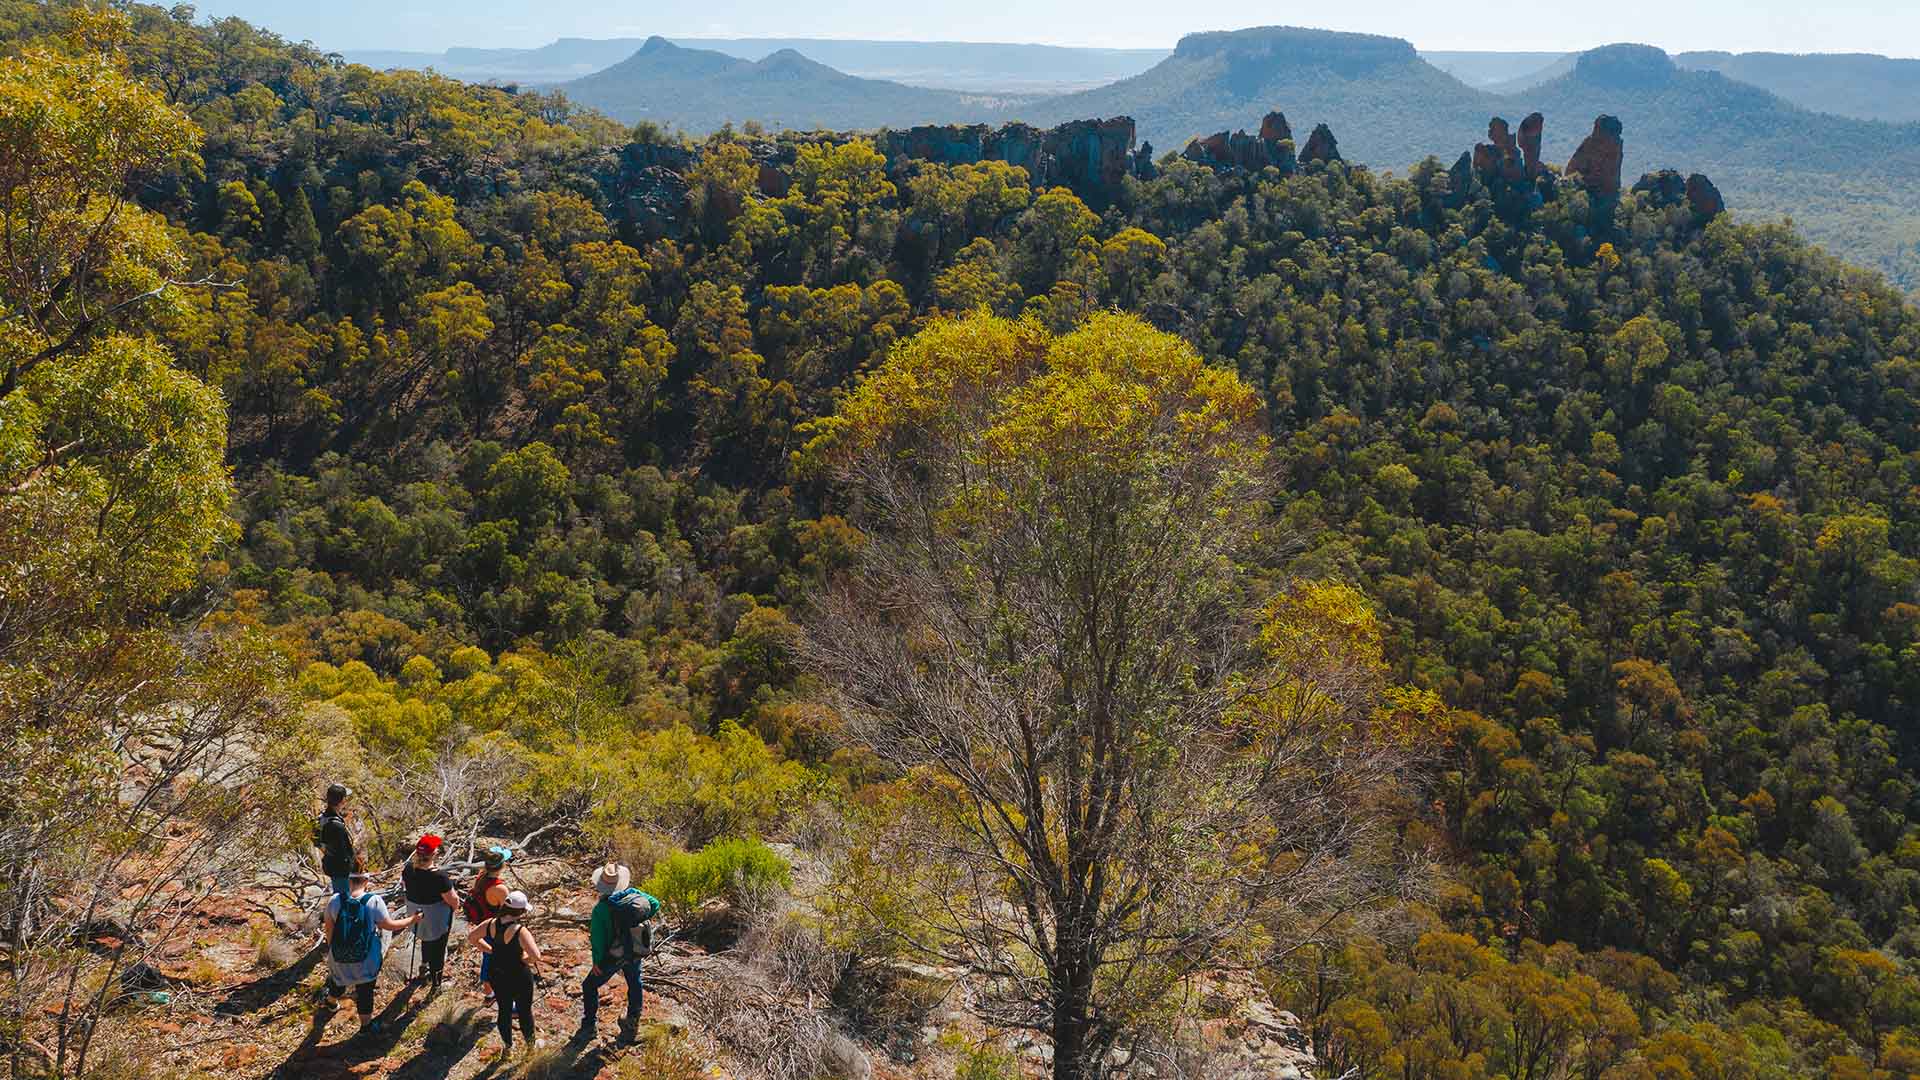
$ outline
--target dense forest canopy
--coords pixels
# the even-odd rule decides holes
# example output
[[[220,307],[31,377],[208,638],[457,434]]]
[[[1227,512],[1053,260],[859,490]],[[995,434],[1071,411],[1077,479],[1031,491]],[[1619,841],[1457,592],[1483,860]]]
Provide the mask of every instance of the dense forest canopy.
[[[634,168],[667,150],[657,129],[627,130],[562,98],[348,65],[239,21],[128,4],[127,71],[199,129],[199,156],[144,163],[129,189],[183,252],[178,286],[134,328],[226,398],[234,535],[162,618],[269,634],[333,760],[402,820],[409,763],[483,759],[513,781],[485,812],[501,826],[573,812],[596,844],[654,824],[683,845],[781,829],[819,799],[880,815],[898,777],[846,742],[799,657],[799,605],[863,548],[847,493],[793,458],[863,375],[936,316],[989,312],[1063,335],[1108,308],[1139,314],[1257,392],[1277,474],[1269,557],[1286,575],[1364,593],[1391,682],[1445,702],[1430,797],[1402,826],[1444,858],[1439,885],[1390,927],[1289,955],[1259,975],[1309,1025],[1328,1064],[1369,1077],[1904,1077],[1920,1073],[1920,419],[1920,313],[1893,285],[1814,249],[1787,227],[1699,217],[1648,192],[1598,199],[1572,183],[1537,205],[1453,184],[1432,160],[1398,177],[1336,162],[1252,173],[1171,160],[1097,212],[1070,189],[1035,190],[1021,168],[889,161],[868,140],[782,134],[794,156],[783,194],[763,190],[764,134],[722,130],[686,155],[684,203],[644,213]],[[64,49],[65,5],[4,0],[0,54]]]

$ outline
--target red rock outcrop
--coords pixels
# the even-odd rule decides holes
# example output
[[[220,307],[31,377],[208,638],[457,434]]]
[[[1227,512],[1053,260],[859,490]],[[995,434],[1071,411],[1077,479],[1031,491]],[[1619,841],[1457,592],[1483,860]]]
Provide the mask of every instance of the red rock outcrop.
[[[1256,172],[1271,166],[1290,173],[1295,164],[1290,126],[1282,113],[1274,111],[1264,117],[1257,135],[1241,131],[1222,131],[1190,142],[1182,155],[1190,160],[1217,167],[1231,167]]]
[[[1545,172],[1545,166],[1541,159],[1544,124],[1544,117],[1540,112],[1533,112],[1522,121],[1518,133],[1518,145],[1522,154],[1524,171],[1529,178],[1537,178]]]
[[[1315,161],[1328,162],[1341,160],[1336,140],[1328,125],[1321,123],[1315,127],[1299,157],[1301,164]]]
[[[1695,173],[1688,177],[1685,186],[1685,194],[1690,207],[1698,218],[1704,221],[1714,218],[1725,211],[1725,203],[1720,193],[1710,179],[1703,174]]]
[[[1602,115],[1596,119],[1592,133],[1582,143],[1568,163],[1565,171],[1578,174],[1589,192],[1606,197],[1619,196],[1621,189],[1621,170],[1624,157],[1621,121],[1610,115]]]

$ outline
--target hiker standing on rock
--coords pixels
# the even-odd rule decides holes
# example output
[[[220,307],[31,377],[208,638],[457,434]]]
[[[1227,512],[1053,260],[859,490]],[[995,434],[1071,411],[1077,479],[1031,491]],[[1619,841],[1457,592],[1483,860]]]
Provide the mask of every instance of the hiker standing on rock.
[[[373,1017],[374,989],[384,958],[381,931],[398,932],[412,927],[422,919],[419,913],[397,921],[391,917],[383,896],[369,891],[369,875],[361,869],[349,873],[347,892],[330,898],[324,917],[328,969],[327,1008],[331,1010],[350,988],[353,992],[362,1032],[378,1032],[379,1024]]]
[[[321,867],[335,896],[346,897],[349,892],[349,875],[360,868],[347,818],[347,804],[353,792],[345,784],[335,783],[327,788],[325,808],[316,821],[313,844],[321,851]]]
[[[518,1013],[521,1030],[530,1047],[537,1049],[541,1044],[535,1035],[533,1012],[533,990],[544,959],[530,931],[524,924],[530,906],[526,893],[516,890],[507,895],[497,915],[469,931],[468,941],[481,949],[490,961],[489,982],[498,1003],[497,1025],[504,1051],[511,1051],[514,1015]]]
[[[505,847],[493,846],[483,852],[484,870],[475,880],[462,908],[462,914],[471,927],[476,928],[496,916],[502,908],[508,893],[503,877],[505,864],[511,857],[511,851]],[[479,975],[488,1003],[494,999],[494,990],[489,979],[491,955],[483,953]]]
[[[611,862],[596,869],[592,881],[599,898],[590,917],[592,968],[582,984],[583,1017],[577,1038],[584,1041],[595,1035],[600,990],[617,972],[624,977],[628,991],[626,1012],[620,1039],[630,1041],[635,1037],[643,1000],[642,962],[652,947],[652,918],[659,913],[660,902],[648,893],[631,887],[630,868]]]
[[[448,875],[435,867],[443,841],[440,836],[428,834],[421,837],[411,858],[402,875],[408,907],[419,916],[420,924],[416,932],[420,954],[425,962],[430,983],[429,994],[437,994],[441,987],[454,910],[460,902]]]

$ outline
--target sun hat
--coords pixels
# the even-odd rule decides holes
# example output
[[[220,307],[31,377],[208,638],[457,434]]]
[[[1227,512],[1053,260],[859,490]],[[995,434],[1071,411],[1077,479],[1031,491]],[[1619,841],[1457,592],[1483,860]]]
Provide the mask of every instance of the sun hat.
[[[529,899],[523,891],[515,890],[507,895],[503,905],[506,910],[524,913],[529,909]]]
[[[627,866],[611,862],[595,869],[592,879],[593,886],[599,895],[606,896],[629,889],[631,882],[631,871]]]

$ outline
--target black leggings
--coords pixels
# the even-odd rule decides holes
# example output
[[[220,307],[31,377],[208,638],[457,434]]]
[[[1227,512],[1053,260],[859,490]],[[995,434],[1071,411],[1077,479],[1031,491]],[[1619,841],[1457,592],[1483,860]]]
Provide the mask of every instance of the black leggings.
[[[535,1039],[533,1009],[533,984],[529,981],[517,986],[494,984],[498,1008],[497,1027],[504,1046],[512,1046],[512,1028],[514,1013],[518,1012],[521,1031],[526,1040],[531,1042]]]
[[[420,953],[428,971],[435,982],[439,981],[442,975],[450,939],[450,933],[432,941],[424,941],[420,943]]]
[[[375,995],[375,982],[370,981],[356,984],[351,989],[357,1012],[363,1016],[370,1015],[373,1011]],[[347,994],[349,988],[339,987],[329,981],[327,987],[328,996],[333,999],[339,999]]]

